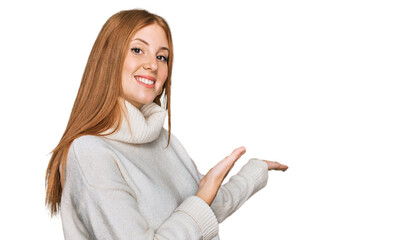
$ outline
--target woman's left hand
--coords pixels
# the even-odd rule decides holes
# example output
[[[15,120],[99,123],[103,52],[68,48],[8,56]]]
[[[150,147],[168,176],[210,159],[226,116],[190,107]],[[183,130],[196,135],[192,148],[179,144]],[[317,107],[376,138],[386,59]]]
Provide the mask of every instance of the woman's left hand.
[[[274,161],[262,160],[267,163],[268,167],[268,170],[277,170],[286,171],[288,168],[288,166]]]

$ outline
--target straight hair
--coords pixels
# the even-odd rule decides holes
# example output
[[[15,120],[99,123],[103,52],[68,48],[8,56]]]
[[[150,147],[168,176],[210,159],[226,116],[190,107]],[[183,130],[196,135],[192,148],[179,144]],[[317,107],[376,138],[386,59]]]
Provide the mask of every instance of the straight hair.
[[[170,51],[168,61],[168,76],[164,84],[162,93],[153,100],[161,107],[161,96],[165,94],[169,130],[167,147],[170,141],[171,127],[171,111],[170,107],[171,91],[171,79],[173,60],[173,47],[170,29],[166,21],[161,17],[142,9],[133,9],[118,12],[109,18],[103,26],[93,46],[87,62],[77,96],[65,131],[59,143],[53,150],[46,172],[45,181],[46,193],[45,204],[50,211],[52,217],[60,212],[61,197],[64,185],[66,160],[70,146],[75,138],[85,135],[103,136],[108,135],[118,130],[122,121],[123,107],[118,99],[122,94],[122,86],[121,75],[124,61],[128,48],[128,44],[134,34],[141,29],[152,24],[157,24],[165,31]],[[106,134],[102,133],[114,127],[113,131]]]

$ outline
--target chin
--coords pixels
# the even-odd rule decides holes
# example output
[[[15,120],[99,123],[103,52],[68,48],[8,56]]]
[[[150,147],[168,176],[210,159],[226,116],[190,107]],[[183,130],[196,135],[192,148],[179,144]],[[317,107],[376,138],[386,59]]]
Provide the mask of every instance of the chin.
[[[139,103],[143,105],[146,104],[151,103],[153,102],[155,98],[148,98],[144,99],[139,99],[135,100],[135,102]]]

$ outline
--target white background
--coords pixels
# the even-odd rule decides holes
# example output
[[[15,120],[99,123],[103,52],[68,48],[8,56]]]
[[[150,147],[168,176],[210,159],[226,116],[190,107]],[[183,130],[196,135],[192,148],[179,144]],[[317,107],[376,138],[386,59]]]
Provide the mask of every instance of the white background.
[[[75,2],[71,1],[28,1],[2,2],[0,8],[1,108],[1,162],[0,175],[1,193],[0,216],[2,224],[0,239],[63,239],[60,217],[51,219],[44,205],[44,176],[50,153],[58,143],[65,129],[89,53],[101,27],[112,14],[124,9],[143,8],[166,18],[172,30],[175,52],[172,93],[172,132],[183,144],[202,172],[206,172],[238,146],[246,146],[247,152],[235,165],[225,182],[252,157],[283,162],[291,167],[285,172],[270,171],[268,185],[252,197],[236,212],[219,226],[222,240],[242,239],[414,239],[415,213],[415,163],[415,9],[413,1],[371,1],[367,0],[331,1],[238,1],[94,1]]]

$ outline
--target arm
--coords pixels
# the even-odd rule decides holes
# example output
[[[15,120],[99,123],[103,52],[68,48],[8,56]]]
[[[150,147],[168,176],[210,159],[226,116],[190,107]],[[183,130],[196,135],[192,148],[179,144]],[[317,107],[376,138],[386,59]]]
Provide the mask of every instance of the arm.
[[[214,212],[219,223],[223,222],[228,217],[234,213],[238,209],[254,194],[266,186],[268,179],[268,168],[267,163],[260,159],[252,158],[242,167],[238,173],[230,178],[228,182],[220,187],[214,200],[210,206]],[[199,176],[199,180],[203,178],[204,175],[199,172],[196,166],[193,162]]]
[[[222,222],[239,208],[254,194],[261,189],[266,186],[268,179],[268,167],[266,162],[257,158],[253,158],[246,163],[236,175],[232,176],[226,184],[221,185],[215,197],[210,206],[216,216],[219,223]],[[193,171],[196,179],[199,184],[204,175],[199,172],[195,163],[179,140],[172,133],[171,144],[179,156],[182,156],[183,161],[188,165],[192,165],[192,173]]]
[[[69,239],[73,238],[70,234],[71,229],[65,226],[65,221],[70,225],[74,223],[78,227],[85,230],[84,236],[89,239],[155,239],[159,240],[176,239],[211,239],[218,234],[218,223],[212,210],[204,201],[196,196],[191,196],[185,199],[157,229],[152,229],[140,213],[135,195],[128,186],[121,176],[115,176],[105,173],[114,166],[104,163],[113,161],[111,154],[101,152],[92,154],[86,151],[84,146],[78,150],[74,141],[71,147],[68,157],[66,171],[65,194],[66,205],[72,206],[72,211],[68,211],[68,215],[72,213],[72,217],[62,216],[62,221],[64,221],[65,237]],[[92,164],[97,171],[90,173],[83,167],[86,159],[88,164]],[[97,172],[101,174],[102,178],[90,178]],[[85,161],[81,165],[80,161]],[[79,221],[72,220],[79,219]]]

